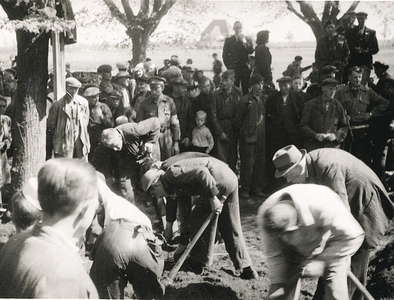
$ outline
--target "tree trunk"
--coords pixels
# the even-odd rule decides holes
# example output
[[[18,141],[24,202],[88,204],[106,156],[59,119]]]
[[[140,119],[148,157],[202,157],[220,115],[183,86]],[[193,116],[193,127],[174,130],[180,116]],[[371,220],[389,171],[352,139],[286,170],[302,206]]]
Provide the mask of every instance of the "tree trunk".
[[[14,145],[13,160],[11,175],[11,182],[14,189],[21,188],[24,182],[29,178],[37,175],[39,170],[45,161],[46,125],[46,98],[48,74],[48,45],[50,33],[42,32],[39,34],[18,30],[16,33],[18,49],[17,57],[18,73],[18,83],[17,96],[13,104],[13,141]]]
[[[135,67],[138,63],[142,62],[146,58],[147,40],[143,38],[143,34],[142,34],[141,30],[137,29],[133,30],[127,30],[126,32],[131,39],[132,41],[132,55],[133,53],[132,62],[132,66]]]

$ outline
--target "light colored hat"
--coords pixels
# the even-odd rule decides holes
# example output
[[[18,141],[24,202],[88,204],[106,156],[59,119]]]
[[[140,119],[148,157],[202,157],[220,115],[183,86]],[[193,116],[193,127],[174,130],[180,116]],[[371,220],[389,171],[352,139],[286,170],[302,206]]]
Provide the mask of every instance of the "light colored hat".
[[[80,81],[73,77],[68,77],[66,80],[66,86],[80,88],[82,85]]]
[[[263,224],[264,228],[268,231],[275,232],[286,232],[293,231],[298,229],[297,222],[297,212],[294,206],[288,201],[282,201],[284,202],[279,202],[274,205],[268,209],[265,213],[263,217]]]
[[[131,78],[130,74],[126,71],[121,71],[116,74],[116,78]]]
[[[127,70],[129,66],[129,63],[127,62],[119,62],[121,63],[117,63],[116,66],[119,70]]]
[[[30,178],[24,185],[22,191],[23,196],[36,208],[41,211],[42,211],[42,208],[38,200],[38,192],[37,194],[38,186],[38,181],[37,177],[32,177],[34,178]]]
[[[98,87],[90,87],[86,89],[83,95],[85,97],[95,96],[101,93],[100,92],[100,91]]]
[[[147,191],[155,180],[165,172],[163,170],[151,169],[150,169],[142,176],[141,181],[141,186],[144,191]]]
[[[306,154],[306,150],[303,149],[299,150],[295,145],[290,145],[278,150],[273,157],[273,162],[276,168],[275,177],[277,178],[281,177],[285,175],[297,165],[303,159]]]

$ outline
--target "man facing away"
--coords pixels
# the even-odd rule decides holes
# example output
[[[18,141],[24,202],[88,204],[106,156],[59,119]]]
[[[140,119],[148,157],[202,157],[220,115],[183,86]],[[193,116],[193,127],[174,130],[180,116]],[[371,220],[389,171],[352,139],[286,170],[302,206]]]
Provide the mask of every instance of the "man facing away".
[[[98,193],[96,173],[92,167],[86,163],[75,159],[60,158],[47,161],[38,173],[38,194],[39,202],[42,208],[42,222],[35,225],[33,229],[16,235],[9,240],[2,249],[0,257],[0,298],[99,298],[95,287],[85,270],[78,252],[78,247],[93,219],[98,203],[97,197]]]

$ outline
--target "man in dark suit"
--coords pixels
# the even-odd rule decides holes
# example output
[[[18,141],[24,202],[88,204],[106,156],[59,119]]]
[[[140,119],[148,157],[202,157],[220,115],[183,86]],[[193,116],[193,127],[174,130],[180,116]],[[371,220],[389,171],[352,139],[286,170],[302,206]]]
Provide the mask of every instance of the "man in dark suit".
[[[300,129],[300,123],[304,105],[299,95],[292,91],[291,90],[292,78],[287,76],[285,76],[277,80],[280,91],[270,94],[268,97],[266,105],[266,133],[267,159],[270,160],[276,151],[289,144],[293,144],[299,147],[303,145]],[[267,164],[267,173],[268,179],[270,182],[269,187],[274,191],[284,186],[278,186],[280,182],[274,181],[274,166],[269,161]]]
[[[323,148],[306,153],[306,150],[299,150],[292,144],[277,151],[273,158],[276,169],[275,177],[285,177],[289,183],[313,183],[327,186],[337,193],[359,223],[365,232],[365,241],[357,253],[352,257],[351,266],[352,271],[362,284],[366,284],[369,256],[382,240],[394,215],[394,205],[387,193],[382,183],[373,171],[360,160],[347,152],[339,149]],[[362,295],[353,284],[349,284],[349,299],[362,299]]]
[[[356,66],[366,66],[371,69],[373,68],[372,61],[373,63],[372,55],[378,53],[379,49],[375,31],[366,27],[365,25],[365,21],[367,18],[367,13],[363,12],[358,12],[356,15],[359,25],[349,30],[348,34],[346,35],[348,40],[347,40],[350,51],[349,67]]]
[[[231,69],[235,71],[235,80],[234,84],[237,88],[241,82],[241,84],[243,95],[245,95],[248,93],[249,83],[248,83],[251,71],[249,65],[249,55],[254,52],[253,45],[251,38],[243,35],[242,30],[242,23],[237,20],[234,24],[233,29],[235,33],[233,36],[226,38],[225,42],[224,42],[222,58],[225,65],[227,69]]]
[[[178,161],[168,167],[165,171],[160,169],[154,168],[149,169],[143,176],[141,180],[141,187],[151,195],[158,197],[167,197],[174,194],[178,196],[186,196],[199,195],[194,208],[189,215],[189,222],[191,237],[195,235],[202,224],[211,211],[220,214],[218,220],[218,229],[225,243],[228,252],[236,270],[243,270],[239,278],[246,279],[253,279],[258,278],[258,274],[253,268],[242,231],[240,218],[238,192],[238,182],[237,177],[234,172],[230,169],[226,163],[212,157],[196,157]],[[210,229],[206,229],[191,251],[188,263],[190,270],[201,275],[208,261],[208,244]],[[218,199],[226,197],[224,204]],[[175,214],[168,209],[166,214]],[[208,228],[213,225],[211,223]]]

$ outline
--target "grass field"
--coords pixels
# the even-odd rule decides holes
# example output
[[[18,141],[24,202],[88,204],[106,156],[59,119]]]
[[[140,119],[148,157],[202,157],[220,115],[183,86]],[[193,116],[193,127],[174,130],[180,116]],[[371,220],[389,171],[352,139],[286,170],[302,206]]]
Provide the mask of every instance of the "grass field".
[[[132,59],[131,49],[117,49],[95,50],[99,47],[85,46],[77,44],[66,46],[65,53],[65,61],[71,64],[71,71],[92,71],[96,70],[98,66],[105,63],[113,65],[114,70],[117,62],[126,61]],[[151,58],[158,68],[161,67],[165,58],[169,58],[173,55],[178,55],[182,66],[188,58],[192,58],[194,63],[194,67],[200,69],[204,70],[205,75],[212,78],[212,54],[216,52],[221,60],[222,49],[183,49],[179,47],[161,46],[155,46],[147,51],[147,57]],[[315,47],[291,47],[287,48],[281,47],[271,47],[270,49],[273,59],[272,67],[274,80],[281,78],[281,74],[296,55],[301,55],[303,58],[302,66],[310,65],[314,60]],[[380,50],[378,54],[374,55],[374,60],[383,62],[390,65],[389,73],[394,75],[394,48],[385,48]],[[3,68],[9,67],[10,63],[9,59],[10,55],[15,55],[15,49],[0,49],[0,61],[4,61]],[[50,54],[49,59],[50,69],[52,66],[52,58]],[[304,72],[305,77],[309,74],[310,70]]]

